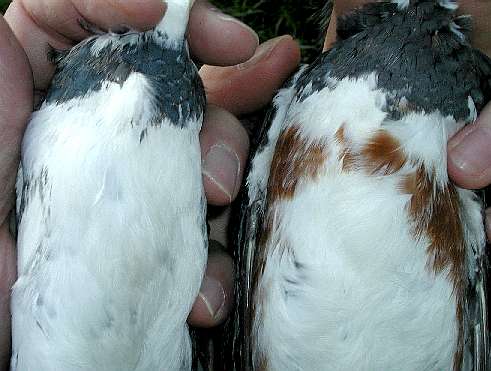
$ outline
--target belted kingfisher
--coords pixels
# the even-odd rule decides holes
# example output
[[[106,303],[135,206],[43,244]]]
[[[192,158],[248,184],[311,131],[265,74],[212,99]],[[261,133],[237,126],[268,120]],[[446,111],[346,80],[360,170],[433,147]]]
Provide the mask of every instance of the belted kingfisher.
[[[491,61],[469,44],[470,17],[456,15],[457,3],[445,0],[402,0],[368,4],[337,20],[338,41],[310,65],[300,69],[274,99],[272,110],[250,164],[237,252],[238,305],[234,343],[235,368],[243,370],[380,370],[419,371],[424,370],[484,371],[490,368],[485,285],[485,240],[482,205],[474,192],[459,188],[449,178],[447,172],[447,140],[460,129],[474,122],[479,112],[491,97]]]
[[[57,69],[45,101],[33,115],[24,137],[17,187],[18,245],[18,279],[12,293],[13,338],[12,371],[146,371],[191,369],[192,351],[186,320],[199,290],[207,258],[206,204],[203,190],[198,136],[203,120],[205,94],[196,66],[191,61],[185,36],[192,0],[168,0],[165,16],[153,30],[145,32],[127,31],[96,34],[66,52],[56,52],[53,56]]]

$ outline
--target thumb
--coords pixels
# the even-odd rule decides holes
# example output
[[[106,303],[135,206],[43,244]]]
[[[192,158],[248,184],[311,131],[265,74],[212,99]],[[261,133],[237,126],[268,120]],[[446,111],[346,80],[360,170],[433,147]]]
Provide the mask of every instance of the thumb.
[[[475,123],[467,126],[451,139],[448,146],[448,171],[451,177],[459,186],[470,189],[479,189],[491,184],[491,104],[488,104],[483,110]]]
[[[25,126],[32,111],[33,99],[32,75],[26,55],[4,19],[0,15],[0,84],[1,88],[0,93],[0,225],[4,223],[12,207],[14,186],[18,165],[20,144]]]

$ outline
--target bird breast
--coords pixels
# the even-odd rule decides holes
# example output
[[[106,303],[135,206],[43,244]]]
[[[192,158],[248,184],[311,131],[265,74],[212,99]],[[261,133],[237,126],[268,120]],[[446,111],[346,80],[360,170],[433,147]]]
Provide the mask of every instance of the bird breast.
[[[465,260],[466,248],[481,246],[483,239],[479,204],[472,193],[459,189],[449,182],[446,172],[446,141],[464,124],[438,114],[409,113],[399,120],[392,119],[386,114],[387,92],[377,87],[376,73],[354,79],[329,79],[324,89],[312,92],[309,86],[294,96],[284,115],[271,123],[269,141],[256,153],[248,180],[250,200],[260,199],[262,177],[269,179],[264,186],[264,215],[252,273],[254,361],[256,369],[281,370],[310,369],[357,370],[389,369],[412,370],[451,369],[462,328],[463,281],[467,271]],[[464,226],[459,215],[462,203],[471,217]],[[270,152],[270,164],[261,157]],[[289,94],[286,88],[279,96]]]

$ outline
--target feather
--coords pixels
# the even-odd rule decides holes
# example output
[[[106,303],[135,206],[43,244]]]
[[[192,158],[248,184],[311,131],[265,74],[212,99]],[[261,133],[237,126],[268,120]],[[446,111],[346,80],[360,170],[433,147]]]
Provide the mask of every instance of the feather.
[[[23,139],[21,162],[17,183],[18,253],[18,279],[12,291],[13,349],[11,363],[11,371],[93,370],[122,371],[189,370],[197,366],[186,321],[201,284],[207,257],[206,205],[202,181],[199,136],[205,108],[205,92],[197,70],[191,60],[184,33],[193,1],[167,0],[167,13],[155,30],[143,32],[127,31],[105,33],[85,24],[86,29],[95,34],[66,52],[53,53],[56,71],[45,101],[32,116]]]
[[[228,369],[286,370],[317,369],[484,370],[488,368],[489,341],[486,289],[487,259],[485,255],[481,205],[473,192],[460,189],[449,180],[446,167],[446,142],[458,130],[475,119],[476,114],[491,98],[489,90],[489,60],[468,44],[468,18],[456,17],[454,3],[421,0],[368,4],[338,20],[339,39],[333,47],[296,75],[291,83],[279,92],[273,104],[271,117],[252,156],[244,194],[236,260],[237,283],[233,354],[236,362]]]

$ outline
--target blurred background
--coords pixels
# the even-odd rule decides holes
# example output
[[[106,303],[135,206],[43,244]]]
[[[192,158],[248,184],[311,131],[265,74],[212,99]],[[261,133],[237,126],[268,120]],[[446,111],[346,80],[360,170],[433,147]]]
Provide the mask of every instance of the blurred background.
[[[8,6],[8,4],[11,2],[8,0],[0,0],[0,9],[2,12],[3,13]]]
[[[290,34],[300,42],[304,61],[311,61],[318,54],[321,49],[323,38],[321,25],[323,21],[323,15],[320,13],[327,0],[283,0],[279,1],[265,0],[210,0],[213,4],[225,12],[238,18],[253,28],[258,34],[262,42],[279,35]]]
[[[210,0],[217,7],[241,20],[253,28],[259,35],[261,42],[280,35],[289,34],[296,38],[301,44],[303,60],[305,62],[311,61],[318,54],[322,44],[321,26],[322,18],[320,11],[325,3],[325,0],[283,0],[279,1],[267,0]],[[3,13],[12,0],[0,0],[0,11]]]

